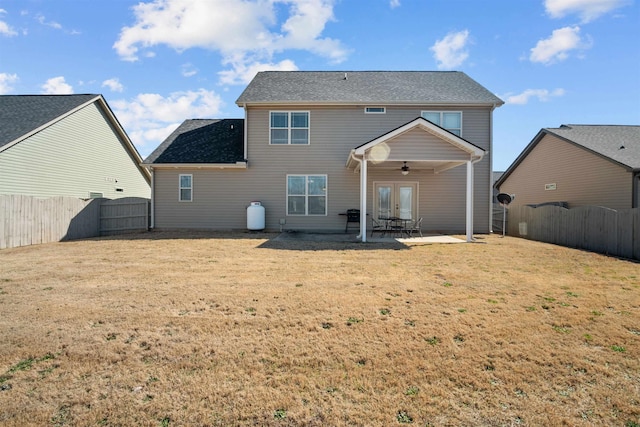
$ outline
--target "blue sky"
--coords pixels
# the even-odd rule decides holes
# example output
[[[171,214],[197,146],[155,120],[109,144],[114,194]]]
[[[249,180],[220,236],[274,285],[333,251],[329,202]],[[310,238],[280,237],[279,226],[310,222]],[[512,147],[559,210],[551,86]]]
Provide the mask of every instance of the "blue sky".
[[[102,93],[144,158],[182,121],[189,118],[242,118],[243,112],[234,102],[258,70],[460,70],[467,74],[507,102],[494,113],[494,170],[505,170],[541,128],[570,124],[640,124],[640,7],[635,0],[171,0],[144,1],[114,0],[0,0],[0,94],[79,93]]]

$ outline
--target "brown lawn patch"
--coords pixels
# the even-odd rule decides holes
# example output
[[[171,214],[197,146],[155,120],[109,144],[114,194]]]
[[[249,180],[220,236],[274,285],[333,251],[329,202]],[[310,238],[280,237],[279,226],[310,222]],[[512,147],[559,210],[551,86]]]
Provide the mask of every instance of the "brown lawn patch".
[[[10,426],[37,425],[143,425],[147,426],[324,425],[603,425],[636,426],[640,424],[640,265],[629,261],[520,239],[482,236],[476,244],[398,246],[381,244],[272,242],[270,234],[158,233],[41,245],[0,251],[0,424]]]

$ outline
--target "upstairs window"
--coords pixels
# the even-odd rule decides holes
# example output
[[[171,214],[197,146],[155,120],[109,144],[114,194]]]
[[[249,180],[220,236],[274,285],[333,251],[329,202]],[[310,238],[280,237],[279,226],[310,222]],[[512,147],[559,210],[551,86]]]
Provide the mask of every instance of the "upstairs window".
[[[443,128],[459,136],[462,136],[462,112],[444,111],[422,111],[422,117]]]
[[[190,202],[192,201],[192,174],[179,174],[179,201]]]
[[[305,111],[293,111],[289,112],[273,111],[270,114],[270,144],[283,145],[309,145],[309,112]]]

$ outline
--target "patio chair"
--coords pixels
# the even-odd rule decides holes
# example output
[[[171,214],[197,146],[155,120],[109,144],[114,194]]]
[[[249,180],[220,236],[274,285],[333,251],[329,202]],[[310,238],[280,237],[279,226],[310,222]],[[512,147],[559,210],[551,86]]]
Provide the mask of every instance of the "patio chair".
[[[349,228],[349,224],[353,223],[353,224],[357,223],[359,226],[360,220],[360,210],[358,209],[347,209],[346,214],[346,218],[345,233],[347,232]]]
[[[422,217],[421,217],[416,220],[413,223],[407,230],[409,237],[412,237],[413,232],[418,232],[421,238],[422,236],[423,238],[422,230],[421,232],[421,227],[423,219]]]
[[[382,238],[385,235],[387,230],[388,230],[387,225],[387,221],[376,220],[375,218],[372,218],[372,222],[371,235],[372,238],[374,232],[380,232]]]

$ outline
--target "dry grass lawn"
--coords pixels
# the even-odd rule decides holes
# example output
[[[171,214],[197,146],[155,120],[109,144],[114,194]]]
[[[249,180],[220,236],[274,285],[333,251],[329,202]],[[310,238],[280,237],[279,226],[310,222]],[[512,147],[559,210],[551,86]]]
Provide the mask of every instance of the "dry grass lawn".
[[[640,426],[640,264],[624,260],[510,237],[479,236],[478,243],[424,245],[276,242],[271,234],[157,233],[40,245],[0,251],[0,424],[4,426],[255,426],[388,426],[409,424],[421,426],[558,426]]]

